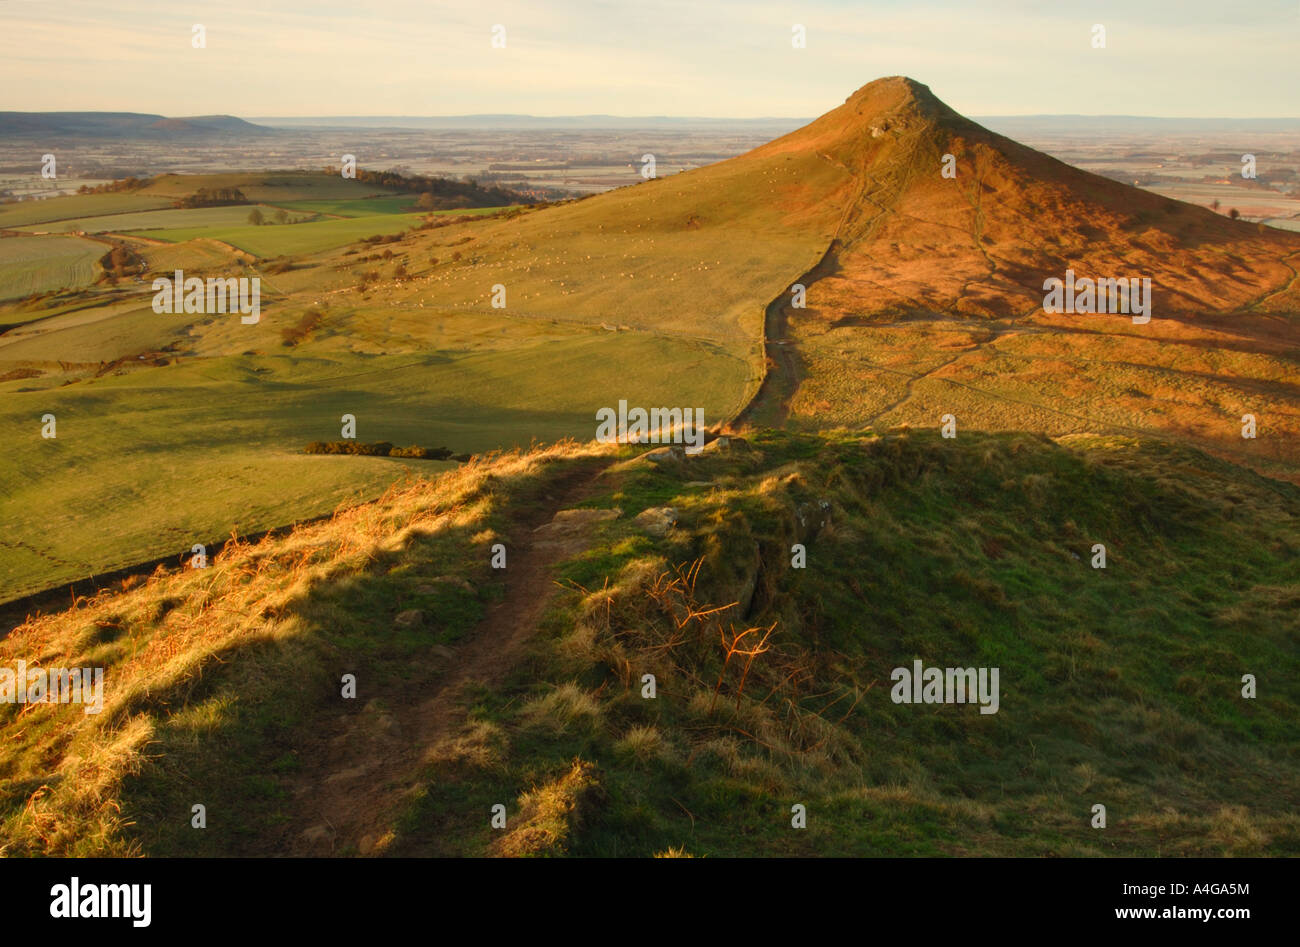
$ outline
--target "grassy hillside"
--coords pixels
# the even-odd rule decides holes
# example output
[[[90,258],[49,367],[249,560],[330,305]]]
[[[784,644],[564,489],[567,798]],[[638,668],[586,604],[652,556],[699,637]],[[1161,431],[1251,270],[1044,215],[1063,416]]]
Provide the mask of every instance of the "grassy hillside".
[[[648,336],[551,330],[502,350],[495,344],[481,352],[370,355],[347,350],[325,353],[333,337],[353,345],[349,322],[330,319],[315,331],[316,342],[286,349],[274,327],[265,327],[267,356],[184,359],[178,364],[120,371],[95,368],[74,384],[54,384],[39,377],[0,381],[0,435],[14,448],[0,477],[0,601],[217,540],[236,530],[243,535],[330,511],[345,497],[378,495],[407,469],[427,471],[431,462],[300,454],[308,442],[338,439],[344,413],[356,416],[358,441],[448,448],[465,453],[594,434],[600,392],[619,390],[636,403],[686,403],[704,408],[706,418],[720,420],[736,412],[747,366],[698,346],[656,372],[628,373],[627,363],[658,364],[658,343]],[[134,323],[140,334],[123,349],[154,351],[165,364],[180,333],[149,310],[110,320],[117,332]],[[58,439],[41,439],[40,420],[48,412],[58,419]],[[71,323],[65,333],[83,337],[104,327],[103,323]],[[22,357],[37,360],[42,337],[32,342]],[[589,389],[571,385],[575,376],[588,378]]]
[[[175,243],[198,239],[213,239],[220,240],[259,257],[275,257],[284,255],[313,253],[347,245],[367,236],[396,234],[409,229],[423,221],[423,214],[379,214],[364,217],[313,221],[280,225],[251,225],[241,221],[231,221],[228,225],[180,227],[164,230],[137,231],[130,235],[149,237]]]
[[[45,238],[33,237],[10,237],[0,240],[0,300],[16,298],[63,288],[77,288],[91,283],[97,275],[95,263],[109,248],[96,242],[74,237]]]
[[[169,232],[206,228],[245,226],[249,215],[255,207],[269,219],[276,209],[268,205],[233,205],[228,206],[118,213],[100,216],[77,218],[27,226],[25,230],[39,230],[55,233],[82,231],[89,233],[144,231],[166,231],[167,239],[188,239],[175,237]],[[303,220],[310,218],[310,214],[299,214],[290,219]]]
[[[960,433],[1028,431],[1056,437],[1097,433],[1195,446],[1279,478],[1300,480],[1300,363],[1295,342],[1297,237],[1256,229],[1067,167],[964,120],[911,80],[891,77],[871,84],[806,128],[729,161],[584,199],[491,214],[407,215],[401,195],[327,174],[169,176],[150,181],[139,196],[183,196],[197,187],[239,187],[248,198],[338,216],[311,223],[138,231],[129,244],[145,273],[4,308],[0,322],[20,326],[0,336],[0,416],[23,467],[4,471],[5,485],[47,513],[57,530],[30,516],[0,510],[9,532],[0,549],[0,600],[78,572],[172,553],[176,536],[242,531],[319,512],[343,494],[377,495],[385,465],[351,465],[330,490],[317,459],[294,454],[306,441],[334,438],[341,413],[354,413],[383,438],[474,451],[566,436],[590,438],[595,409],[630,402],[703,407],[710,421],[735,418],[812,432],[838,427],[935,429],[950,414]],[[1115,316],[1046,316],[1040,310],[1042,280],[1069,267],[1094,275],[1150,274],[1159,304],[1148,326]],[[263,321],[255,327],[221,316],[159,316],[151,311],[148,278],[181,267],[194,274],[261,278]],[[39,438],[38,418],[52,408],[71,413],[56,450]],[[69,497],[84,497],[84,520],[68,521]],[[789,305],[796,282],[808,287],[807,309]],[[1257,438],[1240,436],[1247,413],[1257,420]],[[940,174],[948,153],[956,157],[957,177]],[[215,477],[231,489],[204,488]]]
[[[148,196],[179,198],[193,194],[199,189],[237,188],[251,201],[277,204],[284,201],[361,199],[390,193],[389,189],[344,178],[340,175],[301,171],[258,172],[235,172],[212,174],[169,174],[155,176],[139,193]]]
[[[14,228],[61,220],[169,208],[172,202],[170,198],[157,195],[147,195],[136,192],[72,195],[36,201],[28,201],[0,204],[0,229]]]
[[[94,571],[170,554],[182,535],[244,533],[315,514],[355,491],[377,496],[387,462],[330,466],[292,453],[310,441],[337,437],[339,415],[353,412],[380,438],[469,452],[594,433],[596,409],[620,403],[702,408],[710,424],[736,416],[759,382],[762,306],[783,287],[786,269],[816,258],[834,212],[817,199],[840,173],[812,155],[797,162],[738,163],[716,176],[684,175],[586,201],[478,219],[479,209],[412,215],[391,212],[393,199],[299,175],[161,177],[140,192],[180,197],[198,187],[238,187],[251,199],[277,202],[293,196],[323,214],[388,200],[383,213],[287,225],[149,229],[130,247],[146,268],[144,275],[86,295],[66,294],[18,308],[0,321],[25,324],[0,338],[0,386],[11,395],[0,409],[0,423],[22,443],[20,464],[2,474],[13,499],[0,513],[11,533],[0,549],[0,601]],[[152,312],[149,280],[179,267],[194,275],[261,277],[263,321],[255,327],[221,316],[160,316]],[[71,496],[99,537],[88,546],[67,530]],[[57,451],[39,437],[39,418],[52,410],[62,419]],[[60,528],[43,528],[17,504],[19,494],[40,507]],[[220,209],[158,212],[151,227],[185,214],[229,213]],[[747,187],[767,181],[771,200],[749,201]],[[506,308],[491,305],[492,286],[507,287]],[[400,234],[395,242],[360,244],[365,237]]]
[[[0,765],[3,846],[6,853],[751,855],[758,854],[1240,855],[1300,853],[1300,764],[1291,734],[1300,699],[1300,491],[1186,449],[1116,438],[775,433],[714,444],[700,457],[652,462],[632,451],[570,445],[468,465],[281,538],[231,549],[208,569],[167,573],[21,626],[0,644],[4,661],[106,667],[105,711],[96,717],[73,707],[0,707],[7,739]],[[1000,709],[891,702],[891,669],[925,665],[1000,668]],[[192,804],[207,806],[208,828],[190,829]],[[341,675],[356,674],[357,698],[340,698]],[[807,830],[790,828],[792,805],[806,806]],[[509,549],[504,571],[489,566],[496,542]],[[1107,806],[1107,828],[1090,827],[1093,804]],[[1107,545],[1106,569],[1090,567],[1095,542]],[[1258,677],[1258,698],[1240,696],[1245,673]],[[507,809],[505,830],[488,825],[494,804]],[[791,568],[792,544],[806,546],[806,568]],[[642,697],[645,673],[656,675],[657,697]]]
[[[415,210],[415,195],[405,194],[361,199],[309,200],[283,202],[279,205],[289,210],[349,217],[367,216],[382,213],[407,213]],[[491,212],[487,208],[473,209],[480,212]]]
[[[982,128],[955,113],[914,80],[894,77],[870,83],[817,121],[754,152],[774,158],[814,151],[846,169],[855,188],[825,259],[807,278],[806,308],[783,307],[783,335],[797,353],[787,406],[791,422],[808,427],[908,424],[931,427],[949,413],[966,429],[1037,431],[1055,436],[1091,431],[1172,438],[1295,481],[1300,465],[1300,350],[1298,343],[1300,237],[1229,218],[1081,171]],[[1151,281],[1151,322],[1138,325],[1126,314],[1044,313],[1044,280],[1064,277],[1069,268],[1081,278],[1145,278]],[[1254,414],[1260,432],[1254,441],[1241,438],[1242,415]]]

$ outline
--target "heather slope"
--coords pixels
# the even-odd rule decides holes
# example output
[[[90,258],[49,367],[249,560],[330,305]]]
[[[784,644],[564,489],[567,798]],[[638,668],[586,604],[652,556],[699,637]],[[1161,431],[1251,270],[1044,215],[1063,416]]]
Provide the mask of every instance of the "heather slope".
[[[1295,317],[1300,310],[1300,237],[1234,220],[1072,168],[961,118],[914,80],[890,77],[867,85],[836,110],[754,153],[774,156],[814,152],[844,168],[855,188],[825,259],[805,276],[807,308],[782,305],[769,323],[792,349],[773,362],[788,373],[784,412],[764,412],[806,427],[904,423],[931,428],[951,414],[960,429],[1030,430],[1053,434],[1108,432],[1173,438],[1293,480],[1300,462],[1300,335]],[[1128,314],[1045,313],[1044,280],[1066,277],[1067,269],[1087,278],[1145,278],[1151,281],[1151,322],[1136,325]],[[1246,413],[1256,420],[1257,438],[1241,437]],[[942,175],[946,154],[954,157],[955,178]]]

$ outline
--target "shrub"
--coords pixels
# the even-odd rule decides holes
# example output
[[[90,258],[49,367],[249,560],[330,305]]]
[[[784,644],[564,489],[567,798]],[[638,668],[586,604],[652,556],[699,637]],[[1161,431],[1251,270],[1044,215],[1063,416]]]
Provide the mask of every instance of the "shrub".
[[[394,448],[389,456],[421,459],[442,460],[449,459],[452,454],[451,450],[445,447],[435,448],[430,448],[415,446],[400,448]]]
[[[281,329],[282,345],[289,347],[296,345],[308,337],[318,326],[323,318],[323,313],[314,307],[307,310],[295,325]]]
[[[305,454],[338,454],[368,456],[386,456],[419,459],[440,460],[453,459],[451,450],[445,447],[431,448],[416,446],[396,447],[390,442],[364,443],[353,441],[338,441],[326,442],[316,441],[308,444],[304,449]],[[468,459],[468,455],[457,455],[462,458]]]

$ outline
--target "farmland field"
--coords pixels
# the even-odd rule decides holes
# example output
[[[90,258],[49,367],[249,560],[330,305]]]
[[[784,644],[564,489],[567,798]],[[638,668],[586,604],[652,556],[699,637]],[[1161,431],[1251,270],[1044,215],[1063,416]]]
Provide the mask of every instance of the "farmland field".
[[[415,212],[415,195],[399,195],[351,200],[281,202],[277,205],[292,211],[317,213],[347,217],[359,217],[377,214],[394,214]],[[441,210],[430,212],[440,216],[478,216],[492,214],[508,208],[502,207],[477,207]]]
[[[180,174],[165,174],[152,179],[142,192],[151,196],[181,197],[194,193],[198,188],[236,187],[251,201],[272,203],[313,200],[318,201],[341,200],[373,196],[386,193],[384,188],[335,175],[304,172],[276,172],[254,173],[234,172],[230,173],[196,175]]]
[[[316,252],[339,247],[371,235],[398,233],[420,223],[424,214],[380,214],[364,217],[315,221],[297,224],[255,226],[244,223],[228,226],[191,227],[165,230],[132,231],[127,234],[177,243],[198,238],[221,240],[255,255],[263,257]]]
[[[70,237],[33,237],[0,237],[0,299],[12,299],[56,289],[81,287],[92,282],[95,275],[95,263],[108,249],[101,244],[80,238]]]
[[[1,349],[0,434],[27,445],[2,490],[8,499],[0,509],[0,600],[185,549],[195,543],[276,526],[330,509],[346,496],[375,497],[403,465],[429,473],[431,462],[303,455],[307,442],[339,438],[342,414],[357,416],[357,439],[478,453],[513,445],[595,436],[595,412],[619,402],[700,407],[708,425],[734,417],[757,386],[762,356],[756,343],[764,304],[821,252],[833,211],[804,203],[791,162],[779,157],[730,171],[727,180],[765,174],[789,199],[781,209],[735,204],[748,217],[741,237],[701,228],[732,207],[734,195],[691,177],[633,188],[610,197],[603,211],[585,202],[484,221],[453,210],[447,225],[384,247],[392,259],[364,261],[339,249],[364,237],[408,230],[431,215],[387,213],[290,225],[210,227],[130,231],[150,245],[134,248],[151,269],[173,265],[241,273],[244,265],[216,241],[262,257],[297,255],[293,268],[264,280],[260,324],[246,325],[225,315],[160,316],[151,311],[146,283],[127,282],[107,296],[19,314]],[[237,186],[249,199],[284,200],[242,177],[190,179],[190,186]],[[812,180],[838,181],[840,170],[816,159],[799,164]],[[332,179],[311,211],[348,209]],[[46,412],[58,417],[57,441],[30,436]],[[495,310],[487,296],[495,282],[509,284],[509,309]],[[649,208],[665,204],[680,208],[658,221]],[[696,275],[711,287],[701,295]]]
[[[318,213],[346,217],[357,217],[388,213],[393,214],[414,212],[416,196],[404,194],[378,197],[364,197],[356,199],[312,200],[288,201],[277,204],[288,210],[300,212]]]
[[[52,221],[152,210],[170,207],[172,202],[168,197],[132,193],[110,193],[106,194],[72,195],[37,201],[25,201],[0,205],[0,229],[16,228]]]
[[[25,225],[22,229],[61,233],[84,231],[88,233],[144,231],[247,226],[249,215],[256,206],[268,221],[277,208],[268,205],[236,205],[229,206],[143,211],[62,220],[46,224]],[[296,214],[289,219],[304,219],[310,215]]]
[[[447,466],[436,462],[300,454],[310,441],[337,439],[343,413],[357,416],[357,439],[476,452],[569,436],[590,439],[595,433],[596,392],[617,391],[639,403],[689,404],[703,407],[707,419],[733,414],[746,380],[746,363],[704,346],[689,346],[665,364],[660,339],[646,335],[553,329],[515,340],[511,348],[456,355],[448,351],[374,356],[333,352],[195,359],[61,385],[59,375],[0,382],[0,438],[22,446],[5,467],[0,497],[0,601],[189,547],[327,512],[349,497],[375,497],[407,468],[426,475]],[[136,349],[187,336],[187,331],[144,309],[91,324],[70,315],[65,330],[51,329],[49,347],[57,349],[62,339],[102,338],[101,351],[115,355],[131,346],[113,347],[115,334],[137,326]],[[40,364],[39,340],[0,349],[0,367]],[[59,420],[56,440],[28,436],[46,412]],[[271,317],[256,329],[274,337]],[[571,386],[574,376],[592,380],[589,386]]]

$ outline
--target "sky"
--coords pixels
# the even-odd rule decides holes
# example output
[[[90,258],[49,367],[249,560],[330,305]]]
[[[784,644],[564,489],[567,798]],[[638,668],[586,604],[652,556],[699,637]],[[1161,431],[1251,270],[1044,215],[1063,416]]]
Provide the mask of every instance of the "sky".
[[[918,79],[956,110],[969,115],[1110,114],[1186,117],[1300,117],[1300,0],[986,0],[886,0],[754,0],[546,0],[430,0],[147,2],[136,0],[0,0],[0,110],[104,110],[186,115],[284,116],[522,114],[747,117],[811,117],[833,108],[871,79],[899,74]],[[794,25],[805,27],[806,48],[792,46]],[[504,26],[505,48],[492,48],[493,27]],[[205,48],[192,45],[194,25],[204,26]],[[1105,48],[1093,48],[1095,25],[1105,28]]]

